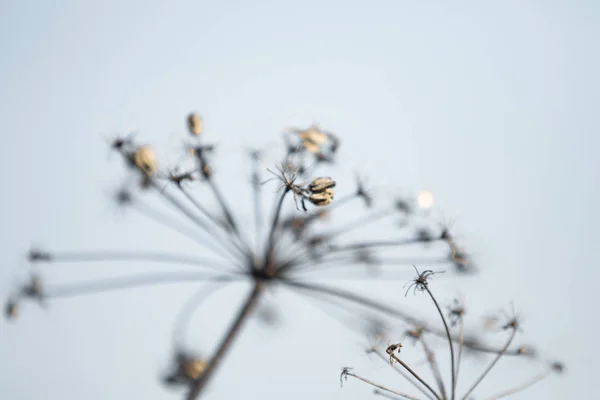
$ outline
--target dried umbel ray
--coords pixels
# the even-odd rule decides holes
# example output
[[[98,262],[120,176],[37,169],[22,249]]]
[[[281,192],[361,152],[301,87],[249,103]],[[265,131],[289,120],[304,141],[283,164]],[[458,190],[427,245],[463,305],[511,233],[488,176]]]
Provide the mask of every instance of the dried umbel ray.
[[[279,163],[265,165],[260,151],[252,151],[251,186],[254,219],[252,223],[244,224],[224,196],[213,172],[212,161],[218,154],[216,147],[206,142],[207,136],[202,130],[202,119],[191,113],[186,122],[193,141],[186,150],[190,166],[180,165],[168,171],[161,170],[158,155],[152,146],[139,144],[130,136],[116,138],[110,148],[122,156],[132,175],[138,177],[140,185],[131,184],[118,192],[115,198],[119,205],[138,212],[166,230],[194,242],[194,248],[213,255],[211,259],[175,253],[151,251],[124,251],[58,252],[37,248],[30,251],[27,257],[32,264],[131,261],[189,265],[194,271],[155,273],[75,284],[55,285],[43,284],[39,277],[12,293],[5,308],[5,316],[16,319],[21,301],[31,299],[47,301],[111,290],[131,290],[140,286],[197,281],[200,290],[182,308],[174,330],[181,333],[210,290],[215,291],[235,281],[251,281],[252,287],[210,357],[192,364],[181,363],[172,380],[187,386],[187,399],[196,399],[210,380],[268,287],[277,285],[299,293],[308,298],[327,303],[364,321],[383,316],[416,327],[429,334],[445,337],[446,332],[397,306],[382,303],[352,290],[344,290],[342,283],[347,279],[356,279],[355,273],[364,269],[382,271],[389,269],[410,271],[411,265],[446,265],[458,275],[473,271],[471,259],[463,249],[457,257],[458,248],[450,232],[422,213],[414,200],[403,198],[392,198],[389,205],[377,208],[378,199],[362,180],[341,182],[327,170],[335,161],[341,144],[337,136],[314,125],[305,130],[294,129],[284,133],[284,150]],[[470,335],[461,334],[462,346],[478,351],[516,355],[525,354],[517,349],[498,349],[486,345]],[[404,221],[393,235],[386,233],[381,237],[360,234],[366,227],[398,220]],[[162,201],[161,205],[183,217],[187,225],[182,225],[143,199],[151,192]],[[262,193],[273,173],[279,186],[272,208],[263,204]],[[400,255],[407,249],[421,248],[425,256],[418,259]],[[345,211],[353,203],[360,208],[344,216],[342,225],[337,225],[334,216]],[[327,272],[337,272],[335,284],[321,275]],[[195,196],[196,186],[204,186],[203,197]],[[426,193],[427,207],[431,207],[432,195]],[[206,202],[207,188],[215,202]],[[230,184],[240,191],[239,182],[223,181]],[[348,239],[349,234],[358,234],[359,240]],[[388,232],[374,227],[372,232]],[[401,299],[401,289],[393,296]]]

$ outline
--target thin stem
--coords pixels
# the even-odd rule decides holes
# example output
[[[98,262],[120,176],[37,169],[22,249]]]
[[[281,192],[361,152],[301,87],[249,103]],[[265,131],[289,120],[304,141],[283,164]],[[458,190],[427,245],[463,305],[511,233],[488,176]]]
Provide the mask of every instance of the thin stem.
[[[463,350],[464,332],[464,322],[462,314],[460,317],[460,323],[459,344],[459,350],[457,358],[456,367],[456,375],[455,373],[456,381],[456,386],[458,383],[458,379]]]
[[[216,236],[220,234],[212,228],[215,227],[224,228],[221,222],[215,219],[215,217],[208,212],[195,198],[180,185],[178,186],[181,191],[192,204],[201,212],[208,217],[210,221],[215,225],[212,226],[208,224],[206,229],[212,236]],[[236,238],[240,241],[235,241],[225,240],[221,239],[223,244],[230,244],[235,247],[232,249],[239,251],[243,255],[250,254],[250,251],[243,241],[239,240],[239,235],[236,234]],[[242,248],[243,245],[246,248]]]
[[[163,198],[164,198],[183,214],[186,216],[199,227],[205,230],[206,233],[208,233],[208,237],[220,245],[225,251],[230,251],[227,247],[226,242],[221,240],[211,232],[210,226],[206,224],[206,222],[199,218],[196,214],[191,211],[175,197],[166,191],[159,188],[154,182],[153,184],[154,188],[158,191]]]
[[[175,319],[173,331],[173,340],[177,347],[186,347],[180,345],[185,342],[184,337],[186,331],[195,311],[198,309],[199,305],[211,295],[223,287],[221,283],[207,287],[203,287],[193,294],[184,304],[180,309]]]
[[[310,283],[292,279],[288,277],[279,277],[281,282],[292,287],[297,287],[324,294],[341,299],[346,300],[372,310],[398,318],[411,325],[422,327],[424,331],[427,331],[437,336],[446,337],[447,333],[431,326],[423,321],[411,316],[385,304],[360,295],[354,292],[346,291],[338,287],[332,287],[315,283]],[[503,351],[483,345],[474,338],[464,338],[464,346],[477,351],[497,354]],[[521,355],[518,350],[512,352],[504,351],[504,355]]]
[[[427,284],[421,286],[423,286],[427,292],[434,303],[442,320],[447,336],[449,344],[451,360],[452,389],[451,395],[451,399],[454,400],[455,398],[456,379],[455,372],[455,362],[454,349],[452,337],[451,333],[446,320],[442,311],[437,301],[430,290]]]
[[[304,225],[308,225],[316,219],[320,218],[323,212],[328,213],[337,208],[339,208],[343,205],[348,203],[352,200],[358,197],[354,192],[353,194],[344,196],[338,200],[336,200],[325,208],[320,212],[313,214],[308,215],[304,221]],[[297,255],[298,252],[302,252],[305,248],[305,245],[302,240],[293,240],[291,247],[291,252]]]
[[[425,381],[414,371],[405,363],[397,357],[397,355],[393,353],[389,356],[395,360],[401,365],[412,375],[423,385],[433,394],[436,399],[441,400],[439,396],[431,386]]]
[[[426,356],[426,358],[431,369],[439,389],[442,398],[445,399],[447,398],[447,395],[443,380],[435,354],[431,351],[424,338],[422,333],[419,338]]]
[[[99,280],[87,281],[78,283],[53,285],[44,288],[43,298],[61,298],[100,293],[110,291],[128,289],[138,287],[159,285],[172,283],[193,282],[209,282],[232,281],[237,279],[230,274],[224,275],[208,275],[188,272],[186,273],[170,273],[148,274],[139,274],[131,276]]]
[[[291,190],[289,187],[285,187],[283,192],[280,197],[274,214],[270,230],[269,232],[267,245],[266,249],[265,260],[269,260],[270,256],[274,249],[274,241],[275,233],[281,213],[283,203],[286,195]]]
[[[330,246],[327,250],[328,255],[345,252],[359,250],[383,247],[391,247],[411,245],[419,243],[430,243],[438,239],[433,239],[426,242],[419,238],[407,238],[409,239],[393,240],[386,240],[366,242],[352,243],[341,245]],[[298,260],[310,255],[311,253],[311,249],[304,251],[291,259],[286,263],[285,268],[290,268],[289,264],[293,264]]]
[[[481,376],[477,379],[471,387],[463,397],[463,400],[466,400],[467,398],[490,371],[495,365],[499,360],[510,345],[516,334],[517,329],[512,329],[512,332],[506,344],[502,350],[494,359],[490,364],[484,371]]]
[[[146,217],[162,225],[171,229],[206,248],[227,259],[228,261],[237,262],[236,258],[231,254],[209,245],[210,244],[198,237],[196,232],[190,229],[186,226],[175,221],[155,210],[146,204],[136,201],[133,205],[135,209]]]
[[[373,393],[374,395],[378,395],[391,400],[397,400],[397,397],[394,397],[394,395],[383,391],[381,391],[378,389],[374,389]]]
[[[194,381],[190,391],[187,396],[187,400],[193,400],[197,398],[205,387],[221,362],[236,338],[242,327],[245,321],[250,315],[257,304],[264,287],[262,281],[257,281],[252,291],[248,296],[229,329],[218,346],[216,351],[210,360],[206,368],[198,379]]]
[[[240,234],[234,219],[230,211],[228,206],[216,184],[212,178],[209,178],[208,181],[211,188],[223,212],[228,223],[236,234],[241,240]]]
[[[361,228],[371,223],[375,222],[392,214],[395,212],[395,208],[391,210],[380,210],[380,211],[368,214],[334,230],[321,234],[328,239],[331,239],[335,237],[352,231],[357,228]]]
[[[259,154],[257,151],[251,153],[252,165],[252,184],[253,194],[254,216],[255,232],[255,236],[256,246],[260,243],[259,239],[262,225],[262,211],[261,192],[261,188],[258,164],[259,160]]]
[[[334,252],[338,252],[354,250],[363,249],[383,247],[389,247],[402,246],[423,243],[430,243],[434,241],[438,241],[442,239],[432,239],[426,242],[420,238],[405,238],[407,239],[393,240],[384,240],[367,242],[363,242],[346,244],[342,246],[336,246],[330,251]]]
[[[196,257],[164,252],[145,252],[115,251],[93,251],[91,252],[70,252],[44,253],[44,258],[38,259],[31,259],[32,262],[65,263],[78,262],[102,262],[125,261],[136,261],[163,262],[175,264],[188,265],[207,268],[222,272],[225,268],[224,264],[220,264],[218,261]],[[228,271],[234,272],[232,269]]]
[[[287,278],[280,278],[283,283],[293,287],[297,287],[320,293],[325,294],[352,302],[374,310],[400,318],[408,324],[419,326],[425,326],[421,322],[405,313],[399,311],[391,307],[368,298],[357,294],[353,292],[348,292],[340,288],[298,281]]]
[[[208,211],[208,210],[181,185],[177,185],[178,189],[183,193],[196,208],[216,226],[223,227],[223,222],[218,220],[215,216]]]
[[[414,397],[410,395],[396,391],[374,382],[368,379],[364,378],[349,371],[345,370],[343,374],[345,376],[350,376],[355,378],[370,385],[380,389],[398,396],[404,399],[415,400],[419,400],[419,398]]]
[[[315,260],[311,258],[308,259],[293,265],[287,268],[280,267],[280,271],[287,271],[295,273],[310,272],[314,272],[329,269],[333,267],[350,266],[356,266],[355,259],[354,255],[345,255],[343,256],[327,260],[325,259],[320,259],[319,262],[315,262]],[[287,263],[284,263],[284,267],[288,265]]]
[[[392,366],[394,370],[410,383],[424,395],[428,398],[432,399],[431,395],[426,391],[426,389],[421,386],[416,382],[408,375],[403,370],[399,368],[394,364]],[[373,352],[378,355],[381,360],[389,364],[389,356],[384,355],[382,351],[372,348]]]
[[[341,267],[345,267],[349,268],[356,267],[364,268],[365,262],[360,260],[354,255],[346,255],[331,259],[323,258],[319,263],[315,263],[313,259],[309,259],[296,263],[291,267],[293,272],[315,272],[315,269],[321,270],[330,269]],[[449,261],[447,257],[442,258],[400,258],[374,259],[378,267],[385,265],[396,267],[406,267],[414,265],[428,265],[447,264]],[[337,262],[334,264],[329,264],[332,262]],[[326,268],[322,268],[324,264]]]
[[[530,387],[544,379],[552,373],[552,369],[548,369],[548,370],[519,385],[504,391],[495,395],[484,398],[483,400],[496,400],[505,397],[509,396],[524,390]]]

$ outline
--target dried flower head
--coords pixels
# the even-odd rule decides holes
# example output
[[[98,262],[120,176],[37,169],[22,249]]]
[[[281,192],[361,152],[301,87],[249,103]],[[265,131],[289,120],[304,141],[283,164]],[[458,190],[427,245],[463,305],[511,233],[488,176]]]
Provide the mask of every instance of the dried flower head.
[[[414,288],[414,294],[417,291],[423,291],[427,290],[428,284],[428,279],[433,275],[437,273],[442,273],[445,271],[435,272],[431,270],[426,270],[420,273],[414,264],[413,266],[417,274],[417,278],[409,282],[405,286],[409,285],[404,296],[406,296],[411,288]]]
[[[398,342],[399,343],[390,344],[386,349],[386,353],[390,356],[389,361],[392,365],[394,361],[394,357],[399,354],[400,354],[402,346],[402,344]]]

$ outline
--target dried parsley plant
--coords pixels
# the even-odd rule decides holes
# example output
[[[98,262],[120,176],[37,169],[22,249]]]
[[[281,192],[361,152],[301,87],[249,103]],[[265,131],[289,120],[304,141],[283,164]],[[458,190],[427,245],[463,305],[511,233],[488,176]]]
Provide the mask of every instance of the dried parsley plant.
[[[264,151],[252,150],[251,188],[254,218],[251,223],[242,224],[223,194],[213,172],[213,161],[218,152],[216,146],[205,141],[201,116],[190,114],[186,120],[191,141],[186,147],[183,161],[173,169],[163,169],[154,147],[136,142],[132,136],[117,137],[110,144],[111,149],[122,157],[129,172],[130,184],[120,189],[114,198],[120,206],[135,210],[168,231],[194,241],[196,255],[161,252],[127,251],[56,252],[41,248],[33,248],[27,253],[30,264],[102,262],[151,262],[194,267],[197,271],[156,273],[64,285],[45,285],[41,275],[32,274],[29,281],[16,288],[4,307],[7,319],[16,319],[23,301],[31,300],[46,303],[52,300],[112,290],[128,290],[140,286],[184,282],[197,282],[201,287],[182,308],[175,329],[181,329],[208,295],[232,282],[245,280],[252,283],[252,287],[210,357],[205,359],[180,348],[175,349],[175,366],[163,382],[187,387],[187,399],[197,399],[210,380],[268,287],[278,285],[322,301],[327,301],[364,320],[378,316],[386,316],[444,338],[448,333],[399,308],[376,301],[353,290],[345,290],[338,281],[335,285],[325,284],[316,274],[337,269],[343,276],[367,268],[376,278],[383,268],[411,268],[412,263],[453,265],[456,274],[464,274],[474,270],[469,255],[459,246],[446,225],[435,222],[421,209],[430,207],[433,200],[430,192],[424,191],[414,200],[398,197],[382,208],[376,208],[372,191],[361,181],[339,183],[323,170],[335,163],[340,144],[338,137],[313,125],[306,129],[293,129],[284,133],[283,150],[277,157],[281,162],[265,166]],[[393,237],[348,239],[348,233],[359,233],[365,225],[387,223],[398,224],[399,235]],[[499,350],[481,343],[475,337],[460,333],[460,345],[479,351],[509,354],[507,349]],[[358,202],[362,215],[349,214],[342,225],[334,225],[328,217]],[[272,206],[263,202],[262,190],[275,182],[277,190]],[[417,261],[410,257],[399,257],[397,253],[420,247],[426,255]],[[195,192],[199,186],[209,190],[215,202],[207,202]],[[160,206],[151,205],[145,199],[152,194],[161,201]],[[238,186],[238,182],[223,182]]]
[[[406,284],[405,297],[412,289],[414,294],[423,291],[431,301],[441,321],[448,347],[450,372],[446,375],[447,383],[442,373],[443,369],[434,351],[426,338],[429,333],[419,325],[406,331],[404,336],[412,339],[413,343],[421,348],[430,379],[425,378],[425,374],[401,356],[402,342],[393,343],[383,348],[376,343],[367,349],[367,354],[375,354],[382,360],[389,363],[402,378],[404,385],[412,387],[408,390],[396,390],[355,373],[351,367],[344,367],[340,376],[340,383],[351,377],[375,387],[374,394],[391,399],[409,399],[413,400],[424,399],[441,400],[454,399],[470,400],[475,399],[496,400],[521,392],[546,378],[553,373],[562,373],[565,365],[556,361],[542,363],[542,372],[524,381],[495,394],[483,397],[474,397],[473,393],[502,357],[509,354],[520,356],[533,355],[533,349],[526,346],[520,346],[510,352],[509,348],[521,326],[520,319],[513,310],[511,315],[505,313],[500,317],[487,318],[487,329],[509,333],[501,350],[492,352],[491,359],[478,375],[469,379],[467,388],[459,395],[457,388],[461,362],[463,358],[465,331],[464,318],[466,310],[462,301],[456,300],[444,313],[429,285],[429,279],[438,272],[427,270],[420,272],[414,267],[417,274],[416,278]],[[421,392],[417,395],[408,392],[411,390]],[[453,331],[454,327],[458,329],[458,336]]]

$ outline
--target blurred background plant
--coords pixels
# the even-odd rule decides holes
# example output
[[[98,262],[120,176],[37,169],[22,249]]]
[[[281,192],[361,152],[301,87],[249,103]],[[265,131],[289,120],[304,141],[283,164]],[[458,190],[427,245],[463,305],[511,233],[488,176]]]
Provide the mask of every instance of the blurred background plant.
[[[505,382],[506,388],[493,395],[482,397],[472,397],[473,393],[503,356],[536,357],[535,349],[528,346],[521,346],[510,349],[516,335],[521,329],[521,319],[516,314],[513,305],[512,314],[503,312],[500,318],[496,316],[488,318],[484,326],[489,331],[508,331],[509,335],[501,349],[493,351],[482,351],[489,354],[490,361],[480,371],[463,395],[458,395],[459,374],[464,348],[464,319],[466,308],[463,302],[457,299],[444,311],[429,286],[429,280],[438,273],[431,270],[418,271],[415,266],[416,278],[408,284],[407,295],[413,288],[413,294],[424,291],[431,301],[445,331],[448,348],[448,357],[438,357],[436,350],[429,346],[429,332],[421,326],[417,326],[404,332],[403,338],[410,340],[415,346],[408,350],[412,353],[406,357],[407,350],[401,356],[402,342],[393,343],[381,348],[382,335],[391,335],[387,332],[382,332],[375,337],[375,342],[366,350],[367,354],[375,354],[382,360],[389,363],[393,370],[402,377],[402,389],[398,390],[359,375],[350,367],[343,367],[340,379],[341,383],[351,377],[375,387],[374,394],[393,399],[417,399],[424,398],[441,400],[459,398],[465,400],[479,398],[491,400],[507,397],[524,391],[554,373],[561,373],[566,369],[560,361],[542,361],[540,366],[541,372],[517,384]],[[449,360],[450,372],[443,373],[445,364]],[[416,390],[420,391],[420,395],[407,394]],[[428,372],[423,373],[423,364],[426,364]],[[523,373],[528,368],[518,367]]]

